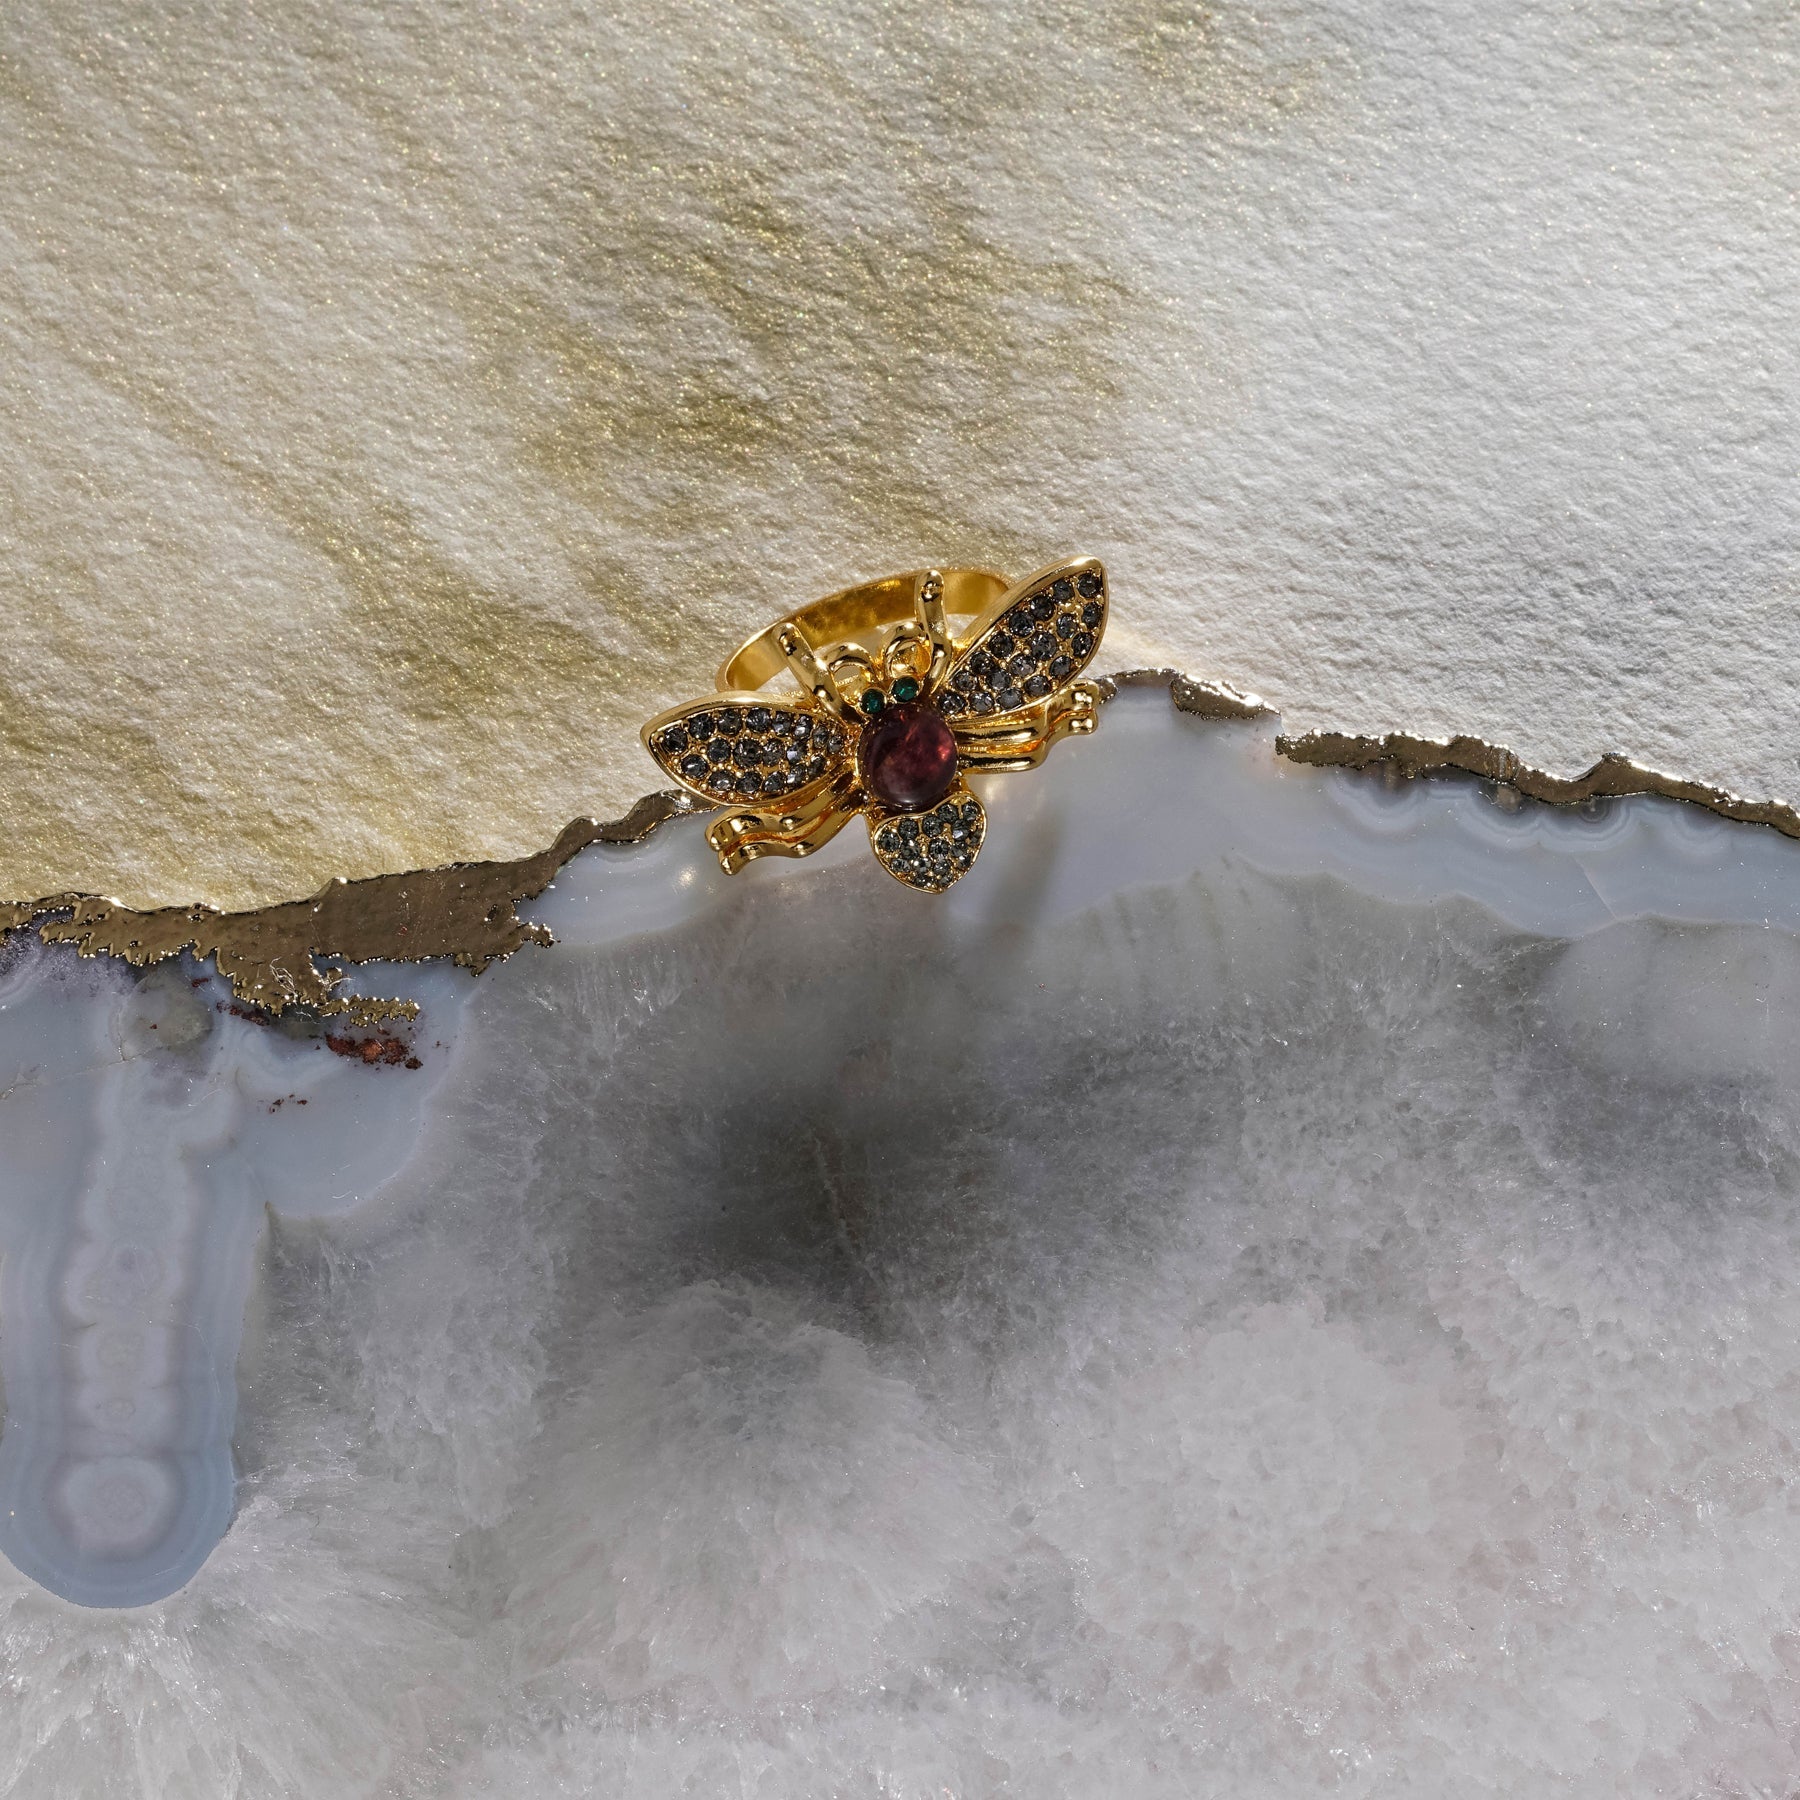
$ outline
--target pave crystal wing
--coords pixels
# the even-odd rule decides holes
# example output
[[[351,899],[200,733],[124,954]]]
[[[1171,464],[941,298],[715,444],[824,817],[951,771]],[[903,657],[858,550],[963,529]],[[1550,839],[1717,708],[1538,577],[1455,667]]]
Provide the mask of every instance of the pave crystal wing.
[[[919,813],[902,813],[871,810],[867,815],[871,843],[877,858],[886,871],[905,884],[927,892],[943,892],[971,867],[986,834],[985,811],[966,784],[959,779],[941,802]]]
[[[1019,584],[979,622],[948,668],[936,705],[950,719],[997,717],[1030,707],[1068,687],[1092,661],[1104,631],[1109,608],[1105,570],[1096,559],[1084,558],[1053,566]]]
[[[643,742],[663,770],[686,790],[713,804],[785,804],[790,797],[804,797],[833,776],[851,771],[855,746],[845,726],[806,702],[774,702],[758,696],[721,694],[658,714],[643,730]]]

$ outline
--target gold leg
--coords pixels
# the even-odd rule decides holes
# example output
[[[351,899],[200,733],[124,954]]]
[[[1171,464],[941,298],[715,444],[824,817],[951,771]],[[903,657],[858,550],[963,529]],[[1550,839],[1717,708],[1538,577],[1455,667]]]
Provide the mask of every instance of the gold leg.
[[[833,783],[799,806],[778,814],[744,810],[731,811],[708,827],[707,836],[726,874],[735,874],[749,862],[763,856],[805,857],[830,841],[857,812],[859,803],[851,798],[846,787]]]
[[[944,598],[944,584],[941,572],[934,568],[923,572],[919,578],[915,599],[916,618],[923,629],[930,648],[930,661],[926,679],[927,686],[934,690],[940,686],[955,652],[955,644],[948,627]]]
[[[828,652],[823,659],[796,623],[788,620],[776,628],[775,639],[787,667],[801,685],[824,710],[853,724],[861,723],[855,707],[839,687],[830,663],[833,652]]]
[[[1040,766],[1054,745],[1067,736],[1089,734],[1095,729],[1101,693],[1094,682],[1076,681],[1070,688],[1002,721],[990,723],[962,715],[953,726],[962,769],[972,772],[1020,772]]]

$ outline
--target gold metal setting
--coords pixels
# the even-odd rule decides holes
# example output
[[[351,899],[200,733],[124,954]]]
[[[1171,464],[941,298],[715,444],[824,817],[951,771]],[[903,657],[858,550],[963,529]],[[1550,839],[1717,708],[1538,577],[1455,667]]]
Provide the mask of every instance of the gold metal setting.
[[[985,569],[919,570],[848,588],[803,608],[750,639],[717,673],[715,695],[666,710],[643,727],[643,743],[665,772],[698,800],[728,808],[707,835],[727,875],[764,855],[805,857],[829,842],[853,817],[864,817],[878,862],[896,879],[922,892],[942,893],[971,867],[986,833],[986,816],[966,776],[1036,768],[1060,739],[1093,731],[1105,689],[1081,676],[1098,651],[1110,608],[1105,572],[1099,560],[1087,556],[1053,564],[1016,583]],[[783,673],[798,685],[799,695],[764,694]],[[960,637],[949,629],[950,614],[973,617]]]

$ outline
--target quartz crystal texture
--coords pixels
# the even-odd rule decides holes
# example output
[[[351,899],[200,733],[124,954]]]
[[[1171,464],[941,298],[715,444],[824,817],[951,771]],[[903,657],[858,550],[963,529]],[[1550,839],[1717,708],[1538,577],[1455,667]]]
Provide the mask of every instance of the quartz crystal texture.
[[[1131,690],[1039,773],[979,783],[993,828],[978,865],[942,899],[902,889],[848,832],[812,861],[720,877],[695,820],[577,858],[529,910],[558,937],[484,974],[369,967],[349,979],[385,991],[409,979],[423,1010],[399,1047],[241,1017],[203,968],[129,971],[15,945],[0,994],[5,1232],[0,1620],[0,1779],[26,1794],[539,1796],[639,1794],[1223,1796],[1784,1792],[1800,1745],[1793,1625],[1800,1599],[1800,844],[1660,799],[1552,811],[1471,780],[1390,781],[1280,761],[1267,722],[1201,722]]]

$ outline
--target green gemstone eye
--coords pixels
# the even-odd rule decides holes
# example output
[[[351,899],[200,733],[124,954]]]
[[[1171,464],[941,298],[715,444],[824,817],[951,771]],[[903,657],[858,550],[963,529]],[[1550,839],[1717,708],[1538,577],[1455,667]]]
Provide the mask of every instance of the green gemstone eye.
[[[881,711],[885,703],[885,697],[879,689],[871,688],[863,693],[858,704],[867,715],[874,716]]]
[[[893,693],[896,701],[906,704],[917,699],[920,689],[918,681],[911,677],[903,677],[894,684]]]

